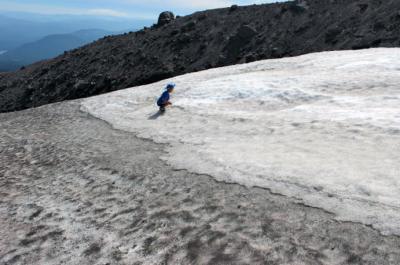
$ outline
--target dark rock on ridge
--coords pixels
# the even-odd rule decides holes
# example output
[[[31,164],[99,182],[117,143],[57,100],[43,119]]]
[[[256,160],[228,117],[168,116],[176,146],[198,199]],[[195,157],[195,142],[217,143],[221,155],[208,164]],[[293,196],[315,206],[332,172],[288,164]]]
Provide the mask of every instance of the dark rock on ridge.
[[[230,12],[232,12],[238,9],[238,5],[232,5],[230,8]]]
[[[162,26],[171,22],[174,20],[175,20],[175,16],[172,12],[168,11],[164,11],[166,12],[162,12],[159,16],[157,25],[160,26]]]
[[[216,67],[286,56],[294,56],[312,52],[377,47],[400,47],[400,1],[396,0],[306,0],[299,0],[283,3],[232,7],[198,12],[188,16],[172,19],[175,15],[166,13],[161,16],[158,24],[150,28],[117,36],[107,37],[78,49],[70,51],[53,59],[37,63],[13,73],[0,73],[0,112],[14,111],[60,101],[95,95],[133,86],[145,84],[182,74]]]

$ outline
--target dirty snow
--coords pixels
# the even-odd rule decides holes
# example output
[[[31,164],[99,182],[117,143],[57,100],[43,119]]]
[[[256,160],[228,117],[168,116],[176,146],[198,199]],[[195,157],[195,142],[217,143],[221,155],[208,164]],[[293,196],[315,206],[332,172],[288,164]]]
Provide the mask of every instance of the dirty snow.
[[[337,215],[337,219],[358,222],[371,225],[385,234],[400,234],[400,48],[316,53],[298,57],[270,60],[209,70],[185,75],[153,84],[115,92],[87,99],[82,104],[82,109],[106,121],[116,128],[132,132],[141,137],[168,144],[167,151],[163,159],[174,167],[211,175],[218,180],[268,188],[274,192],[293,197],[308,205],[322,208]],[[172,98],[174,105],[164,116],[158,116],[155,101],[167,81],[174,81],[178,86]]]

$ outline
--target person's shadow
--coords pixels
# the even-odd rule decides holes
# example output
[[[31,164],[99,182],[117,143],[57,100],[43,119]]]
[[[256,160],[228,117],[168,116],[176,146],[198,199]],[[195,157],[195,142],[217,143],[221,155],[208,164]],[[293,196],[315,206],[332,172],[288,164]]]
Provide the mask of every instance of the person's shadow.
[[[164,113],[164,112],[159,111],[149,117],[148,119],[151,120],[155,120],[162,116]]]

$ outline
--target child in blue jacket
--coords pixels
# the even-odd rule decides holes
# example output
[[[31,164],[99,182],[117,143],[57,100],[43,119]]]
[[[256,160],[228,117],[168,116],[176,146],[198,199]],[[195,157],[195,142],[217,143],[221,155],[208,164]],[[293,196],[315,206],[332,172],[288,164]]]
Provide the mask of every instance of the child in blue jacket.
[[[157,101],[157,105],[160,107],[160,111],[163,112],[164,112],[166,107],[173,104],[169,101],[170,99],[170,93],[172,93],[176,85],[173,83],[171,83],[167,85],[166,90],[166,92],[165,90]]]

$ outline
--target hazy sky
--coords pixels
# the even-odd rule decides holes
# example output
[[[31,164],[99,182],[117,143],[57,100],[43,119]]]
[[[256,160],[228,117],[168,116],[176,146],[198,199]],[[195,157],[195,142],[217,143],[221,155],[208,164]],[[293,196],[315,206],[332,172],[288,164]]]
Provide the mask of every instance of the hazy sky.
[[[17,0],[0,0],[0,11],[7,12],[28,12],[42,14],[65,14],[88,15],[120,17],[139,18],[147,18],[154,19],[161,11],[170,10],[180,15],[185,15],[199,10],[229,6],[233,4],[244,5],[266,3],[279,2],[279,0],[192,0],[103,0]]]

